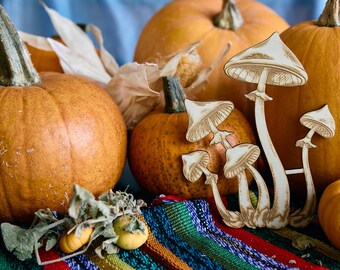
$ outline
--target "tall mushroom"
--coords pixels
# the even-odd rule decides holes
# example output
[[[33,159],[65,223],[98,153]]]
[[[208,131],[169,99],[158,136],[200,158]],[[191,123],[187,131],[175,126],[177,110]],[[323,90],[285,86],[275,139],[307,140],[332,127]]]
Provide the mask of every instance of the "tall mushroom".
[[[232,133],[227,131],[221,131],[216,127],[223,122],[229,115],[232,111],[234,107],[233,103],[229,101],[214,101],[208,102],[192,101],[188,99],[185,99],[185,106],[187,110],[189,120],[188,129],[186,135],[186,139],[191,142],[195,142],[201,140],[210,133],[214,133],[214,136],[210,143],[211,144],[221,143],[226,149],[230,148],[231,146],[227,139]]]
[[[278,33],[274,32],[269,38],[254,46],[241,52],[232,58],[225,64],[224,69],[225,73],[230,77],[251,83],[257,83],[257,89],[245,96],[249,99],[255,101],[255,119],[258,135],[270,168],[273,180],[274,188],[274,200],[272,208],[269,213],[267,227],[272,228],[280,228],[284,226],[288,223],[290,196],[289,186],[287,176],[269,135],[265,118],[265,113],[264,102],[273,99],[265,93],[266,84],[284,86],[293,86],[305,84],[307,80],[307,74],[299,61],[291,51],[281,40]]]
[[[289,216],[289,224],[295,227],[303,227],[307,226],[312,219],[315,213],[316,207],[316,194],[311,172],[309,164],[308,153],[309,149],[317,147],[311,142],[312,136],[316,133],[325,138],[330,138],[334,136],[335,132],[335,121],[327,105],[317,110],[309,112],[304,114],[300,119],[301,124],[310,129],[306,136],[296,142],[296,146],[302,148],[302,155],[303,171],[305,175],[306,186],[307,190],[306,202],[303,208],[297,210]]]
[[[182,155],[183,167],[183,174],[189,181],[194,182],[198,180],[204,173],[206,177],[206,181],[205,183],[210,185],[212,189],[216,205],[219,212],[222,218],[226,225],[236,228],[240,228],[244,226],[241,216],[240,212],[227,210],[224,205],[220,195],[218,189],[217,185],[218,175],[210,172],[207,167],[209,162],[210,157],[207,151],[202,150],[198,150],[187,154]]]
[[[264,227],[266,224],[267,215],[270,208],[270,198],[266,184],[264,180],[257,170],[253,167],[253,163],[257,160],[260,154],[260,150],[258,146],[248,143],[245,143],[234,146],[226,151],[226,163],[224,167],[224,175],[228,178],[238,177],[239,189],[239,201],[240,211],[245,225],[252,228],[259,227]],[[245,170],[247,169],[250,171],[256,181],[258,188],[258,202],[255,210],[251,202]]]

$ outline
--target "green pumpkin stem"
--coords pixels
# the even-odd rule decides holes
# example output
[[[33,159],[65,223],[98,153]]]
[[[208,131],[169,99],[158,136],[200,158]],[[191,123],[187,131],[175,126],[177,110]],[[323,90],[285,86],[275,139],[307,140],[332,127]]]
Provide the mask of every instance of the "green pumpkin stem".
[[[179,113],[186,112],[185,103],[184,104],[185,96],[185,95],[178,79],[176,76],[165,76],[167,77],[163,77],[163,88],[165,100],[165,112],[168,113]]]
[[[39,76],[33,65],[28,51],[26,47],[22,41],[18,33],[3,7],[0,4],[0,57],[1,61],[0,68],[0,85],[5,86],[28,86],[36,84],[40,82]]]
[[[332,27],[336,27],[340,26],[340,21],[339,10],[340,0],[328,0],[323,11],[318,20],[317,25],[319,26]]]
[[[237,6],[236,5],[234,0],[223,0],[223,2],[222,11],[213,18],[215,26],[221,28],[231,30],[235,30],[239,28],[243,23],[243,19],[241,15]]]

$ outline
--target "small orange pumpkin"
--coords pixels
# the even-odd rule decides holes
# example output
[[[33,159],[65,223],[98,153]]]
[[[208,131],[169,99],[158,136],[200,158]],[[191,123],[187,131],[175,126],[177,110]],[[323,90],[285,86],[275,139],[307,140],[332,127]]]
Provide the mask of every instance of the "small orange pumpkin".
[[[148,115],[139,122],[132,132],[129,144],[129,162],[131,170],[136,180],[143,189],[155,195],[163,194],[180,196],[188,199],[208,197],[213,196],[210,186],[205,184],[202,178],[194,183],[187,181],[183,174],[183,164],[181,155],[189,153],[196,150],[206,150],[210,155],[210,163],[208,169],[212,172],[219,173],[218,187],[222,196],[229,193],[236,193],[238,190],[238,183],[237,178],[227,180],[224,176],[223,171],[223,167],[225,163],[225,148],[220,144],[209,145],[213,135],[211,134],[198,142],[193,143],[186,141],[186,134],[188,126],[188,117],[184,103],[182,89],[178,81],[177,77],[165,77],[163,87],[165,95],[170,97],[166,100],[165,111],[155,111]],[[250,142],[255,143],[255,138],[252,130],[248,122],[245,118],[238,110],[234,109],[227,119],[218,128],[222,130],[227,130],[233,133],[230,144],[233,145],[244,142]],[[249,183],[253,180],[249,174],[248,179]]]
[[[1,62],[0,71],[0,221],[17,222],[30,222],[35,211],[47,208],[61,212],[65,212],[75,183],[85,188],[97,196],[115,186],[119,179],[125,164],[127,141],[127,133],[124,121],[118,107],[104,90],[89,81],[76,76],[49,72],[38,75],[31,62],[27,50],[3,8],[0,7],[1,25],[0,33],[2,45],[0,49]]]
[[[204,66],[210,66],[228,42],[232,43],[231,48],[227,55],[223,58],[209,77],[205,89],[197,96],[199,100],[229,100],[251,121],[253,117],[253,104],[242,96],[248,92],[247,84],[228,78],[223,71],[223,65],[233,56],[239,52],[265,39],[275,31],[280,33],[288,27],[287,23],[273,11],[261,3],[251,0],[176,0],[167,4],[152,17],[145,26],[138,40],[134,58],[138,62],[159,62],[197,41],[202,41],[197,50],[202,60]]]
[[[64,253],[69,254],[74,252],[81,248],[84,245],[89,242],[93,229],[92,227],[89,227],[82,230],[81,233],[80,237],[76,237],[75,232],[72,232],[68,234],[66,233],[62,234],[59,240],[59,247]]]
[[[322,195],[319,202],[318,211],[319,221],[322,228],[328,238],[333,245],[340,250],[340,210],[339,212],[340,206],[340,179],[333,182],[327,186]]]

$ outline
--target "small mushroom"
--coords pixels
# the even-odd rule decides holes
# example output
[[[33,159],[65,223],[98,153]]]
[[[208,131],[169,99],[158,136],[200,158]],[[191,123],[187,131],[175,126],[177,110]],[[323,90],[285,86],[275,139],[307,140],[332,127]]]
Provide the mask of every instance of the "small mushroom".
[[[190,152],[192,153],[182,155],[183,167],[183,173],[186,179],[190,181],[191,182],[196,182],[203,174],[203,173],[207,176],[211,175],[212,174],[207,168],[209,161],[210,158],[208,152],[201,150],[197,150],[199,151]]]
[[[244,222],[247,226],[252,228],[259,227],[264,227],[266,224],[266,218],[270,208],[270,200],[267,187],[263,178],[253,166],[260,154],[260,150],[258,146],[248,143],[244,143],[235,146],[226,151],[226,157],[227,161],[224,167],[224,175],[228,178],[238,177],[239,191],[239,204],[242,217]],[[249,189],[245,170],[247,169],[250,171],[256,181],[258,188],[258,202],[255,211],[250,199]]]
[[[329,110],[328,105],[324,105],[321,109],[306,113],[300,119],[301,124],[305,126],[310,129],[310,130],[304,138],[297,141],[295,145],[302,148],[302,156],[303,170],[305,177],[307,192],[306,201],[304,207],[295,211],[295,212],[290,215],[289,220],[289,225],[296,227],[303,227],[307,226],[312,219],[314,215],[316,208],[316,194],[311,172],[309,164],[308,153],[309,149],[317,147],[311,142],[312,136],[316,133],[325,138],[332,138],[335,134],[335,122],[333,116]]]
[[[289,86],[303,85],[307,80],[307,75],[302,65],[293,53],[281,40],[278,33],[274,32],[269,38],[258,44],[241,52],[229,60],[224,66],[224,70],[227,75],[235,79],[258,84],[256,90],[246,95],[249,99],[255,101],[255,120],[259,138],[269,165],[272,175],[274,186],[274,199],[273,206],[268,215],[268,221],[267,226],[271,228],[280,228],[284,226],[288,223],[290,194],[287,176],[269,135],[265,118],[265,113],[264,102],[273,99],[265,93],[266,84],[272,85]]]
[[[317,110],[306,113],[300,118],[300,123],[311,130],[306,135],[303,139],[297,141],[297,146],[302,147],[313,148],[317,147],[311,143],[311,138],[315,132],[321,136],[325,138],[332,138],[335,134],[335,121],[329,109],[328,105],[324,105],[323,107]]]
[[[218,178],[217,174],[211,173],[207,168],[208,163],[210,158],[208,152],[202,150],[198,150],[187,154],[182,155],[183,167],[183,171],[184,175],[189,181],[194,182],[198,180],[204,173],[206,177],[205,183],[211,186],[217,208],[222,218],[226,225],[236,228],[240,228],[244,226],[244,223],[242,222],[241,215],[239,212],[230,211],[226,209],[221,198],[220,194],[218,190],[217,183]]]
[[[232,134],[231,132],[218,130],[217,126],[220,124],[229,116],[234,107],[233,103],[229,101],[214,101],[208,102],[196,101],[192,101],[186,98],[185,102],[185,106],[188,114],[189,121],[188,128],[186,135],[186,139],[191,142],[196,142],[202,139],[210,133],[214,133],[214,137],[209,144],[220,143],[227,149],[231,147],[230,143],[227,141],[227,137]]]

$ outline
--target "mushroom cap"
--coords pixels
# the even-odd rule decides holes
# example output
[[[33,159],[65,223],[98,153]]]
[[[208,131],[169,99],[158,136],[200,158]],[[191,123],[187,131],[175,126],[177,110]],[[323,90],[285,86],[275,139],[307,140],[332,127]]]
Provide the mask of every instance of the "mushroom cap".
[[[305,126],[310,129],[314,129],[316,133],[325,138],[330,138],[334,136],[335,134],[335,121],[329,109],[328,105],[324,105],[323,107],[317,110],[305,113],[300,119],[301,124]]]
[[[224,121],[230,114],[234,107],[233,103],[229,101],[214,101],[208,102],[196,101],[192,101],[186,98],[185,105],[187,110],[189,122],[188,125],[188,129],[186,135],[186,139],[191,142],[195,142],[200,140],[212,132],[209,123],[209,121],[216,127]]]
[[[252,165],[258,158],[260,154],[260,150],[258,146],[253,144],[247,143],[243,143],[235,146],[231,148],[226,151],[226,163],[224,167],[224,174],[226,178],[232,178],[238,175],[244,170],[247,168],[245,167]]]
[[[294,54],[281,40],[278,33],[274,32],[269,38],[239,53],[233,57],[225,64],[224,69],[225,73],[230,77],[251,83],[258,83],[263,69],[265,66],[269,71],[266,84],[284,86],[296,86],[305,84],[308,78],[307,74],[300,62]]]
[[[191,182],[195,182],[196,181],[202,176],[203,172],[203,170],[207,168],[209,161],[210,156],[209,156],[208,152],[202,150],[198,150],[196,151],[182,155],[183,167],[183,173],[186,178],[187,179]]]

